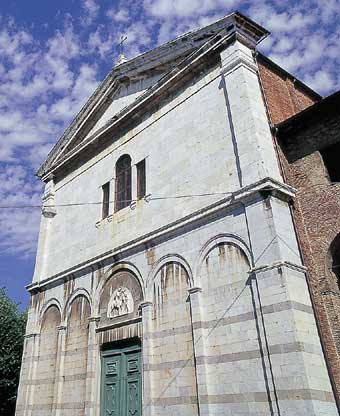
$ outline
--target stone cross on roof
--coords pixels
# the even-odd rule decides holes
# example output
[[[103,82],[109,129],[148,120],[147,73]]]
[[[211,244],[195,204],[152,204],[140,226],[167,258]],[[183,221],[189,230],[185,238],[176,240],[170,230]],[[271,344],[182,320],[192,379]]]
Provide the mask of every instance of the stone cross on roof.
[[[123,43],[127,40],[127,36],[121,35],[119,45],[119,53],[117,61],[117,65],[119,65],[125,62],[127,62],[127,60],[123,52]]]

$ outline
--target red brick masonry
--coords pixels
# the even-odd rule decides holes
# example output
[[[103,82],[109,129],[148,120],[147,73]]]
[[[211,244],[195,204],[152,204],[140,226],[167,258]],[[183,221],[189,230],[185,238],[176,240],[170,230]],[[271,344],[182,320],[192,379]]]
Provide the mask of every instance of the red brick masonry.
[[[292,206],[292,210],[304,263],[308,270],[308,278],[317,319],[328,365],[339,404],[340,388],[340,293],[338,280],[331,267],[330,246],[335,237],[340,233],[340,183],[331,183],[321,155],[319,151],[330,145],[340,142],[340,115],[338,110],[340,106],[340,92],[321,100],[315,93],[264,57],[260,55],[258,59],[260,78],[271,124],[275,125],[274,134],[282,173],[286,183],[297,189],[297,195]]]

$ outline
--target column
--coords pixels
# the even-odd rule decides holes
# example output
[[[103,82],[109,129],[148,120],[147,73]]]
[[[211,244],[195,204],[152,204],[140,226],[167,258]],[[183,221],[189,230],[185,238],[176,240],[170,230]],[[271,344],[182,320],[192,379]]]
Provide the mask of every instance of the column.
[[[60,415],[62,410],[61,406],[63,402],[63,396],[64,374],[64,364],[66,348],[66,335],[67,327],[62,325],[58,326],[58,342],[56,360],[55,378],[53,403],[52,410],[52,415],[56,416]]]
[[[149,301],[145,301],[140,304],[140,306],[142,313],[143,333],[142,338],[142,350],[143,372],[143,383],[142,406],[142,412],[143,416],[153,416],[154,413],[152,403],[152,386],[153,382],[152,377],[152,372],[149,368],[153,352],[152,331],[152,323],[153,303]]]
[[[206,365],[203,357],[206,357],[205,338],[203,325],[202,304],[202,288],[198,287],[192,287],[188,289],[190,300],[191,316],[193,336],[193,349],[194,353],[197,388],[198,412],[199,416],[210,415],[209,409],[209,405],[205,399],[209,395],[208,390],[208,377]]]
[[[100,407],[100,352],[99,347],[97,342],[96,329],[98,325],[100,318],[98,317],[88,317],[89,325],[88,345],[87,366],[86,391],[85,414],[87,416],[93,416],[99,413]]]

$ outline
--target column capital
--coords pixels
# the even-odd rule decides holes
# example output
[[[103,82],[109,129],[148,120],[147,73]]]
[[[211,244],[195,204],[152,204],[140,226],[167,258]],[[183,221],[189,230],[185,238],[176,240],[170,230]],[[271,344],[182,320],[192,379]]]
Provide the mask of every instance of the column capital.
[[[61,325],[57,327],[58,331],[66,331],[67,330],[67,326],[65,325]]]
[[[96,323],[100,321],[100,317],[98,316],[92,316],[88,318],[88,322],[96,322]]]
[[[149,307],[152,307],[153,306],[153,302],[149,301],[144,301],[139,304],[139,308],[142,309]]]
[[[189,294],[191,295],[197,293],[202,293],[202,291],[203,291],[201,287],[197,286],[193,286],[195,287],[190,287],[188,290]]]
[[[25,334],[24,337],[25,339],[39,337],[40,335],[40,333],[28,333],[30,334]]]

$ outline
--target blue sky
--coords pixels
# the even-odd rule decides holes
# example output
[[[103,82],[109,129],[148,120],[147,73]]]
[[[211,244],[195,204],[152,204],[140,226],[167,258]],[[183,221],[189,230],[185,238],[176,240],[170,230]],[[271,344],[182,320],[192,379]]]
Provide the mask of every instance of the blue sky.
[[[34,173],[62,132],[115,62],[118,51],[117,45],[122,34],[128,35],[124,53],[131,58],[191,29],[204,25],[235,10],[239,10],[271,31],[271,35],[260,47],[261,51],[323,95],[339,90],[340,80],[340,0],[272,1],[247,0],[125,0],[121,1],[99,0],[60,0],[56,1],[36,0],[2,0],[0,6],[0,205],[39,205],[42,191],[41,183],[35,178]],[[33,270],[40,216],[40,209],[0,210],[0,286],[7,286],[9,295],[25,307],[28,303],[28,295],[23,287],[31,281]]]

